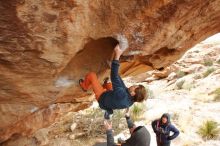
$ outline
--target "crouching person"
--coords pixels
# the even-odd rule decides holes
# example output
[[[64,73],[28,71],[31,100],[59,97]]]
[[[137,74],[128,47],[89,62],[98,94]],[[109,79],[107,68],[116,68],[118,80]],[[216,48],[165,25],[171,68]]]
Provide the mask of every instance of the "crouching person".
[[[161,118],[153,121],[152,124],[153,131],[154,131],[156,135],[157,145],[158,146],[170,146],[171,140],[175,139],[179,134],[179,130],[172,125],[170,121],[170,115],[166,113],[164,114],[163,114]],[[171,136],[170,133],[173,132],[173,133]]]
[[[126,117],[127,124],[131,135],[130,138],[123,142],[120,142],[120,144],[116,144],[114,141],[113,133],[112,128],[112,124],[105,121],[104,124],[106,129],[107,139],[107,146],[150,146],[150,142],[151,138],[150,134],[146,128],[144,127],[146,126],[140,126],[136,127],[134,123],[132,121],[128,115],[124,116]]]

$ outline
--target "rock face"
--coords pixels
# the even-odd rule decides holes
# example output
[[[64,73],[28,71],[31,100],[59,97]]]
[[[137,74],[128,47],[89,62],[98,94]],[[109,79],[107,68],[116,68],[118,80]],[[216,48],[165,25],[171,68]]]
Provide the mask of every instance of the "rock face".
[[[15,135],[20,134],[27,135],[38,129],[46,126],[53,122],[61,114],[70,111],[76,111],[80,109],[85,108],[89,105],[92,99],[89,95],[82,92],[77,86],[78,79],[82,77],[89,71],[94,71],[98,73],[100,77],[107,74],[108,65],[107,61],[111,59],[113,47],[117,44],[116,36],[121,33],[128,39],[129,47],[122,58],[122,70],[126,67],[125,75],[135,74],[134,67],[137,67],[138,73],[155,68],[162,68],[176,61],[186,50],[207,37],[220,31],[220,0],[160,0],[156,1],[148,0],[113,0],[101,0],[97,1],[91,0],[84,1],[80,0],[49,0],[45,1],[39,0],[0,0],[0,112],[0,143]]]

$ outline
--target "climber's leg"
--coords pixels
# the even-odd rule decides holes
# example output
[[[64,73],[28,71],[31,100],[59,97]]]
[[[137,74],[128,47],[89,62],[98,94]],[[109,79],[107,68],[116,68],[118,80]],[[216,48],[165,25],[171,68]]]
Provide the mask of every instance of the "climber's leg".
[[[109,120],[111,119],[111,115],[113,114],[113,110],[105,110],[104,119]]]
[[[88,73],[85,77],[85,80],[80,80],[79,83],[83,90],[87,90],[91,88],[92,88],[95,94],[97,100],[98,100],[101,94],[106,91],[101,85],[98,80],[97,75],[93,72]]]

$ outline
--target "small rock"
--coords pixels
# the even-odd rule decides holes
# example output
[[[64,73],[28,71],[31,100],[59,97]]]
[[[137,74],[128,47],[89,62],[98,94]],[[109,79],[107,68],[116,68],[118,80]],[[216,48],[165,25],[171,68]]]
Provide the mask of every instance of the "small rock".
[[[73,134],[71,134],[70,136],[69,134],[69,139],[73,140],[77,137]]]
[[[182,89],[183,85],[185,82],[185,80],[181,79],[180,79],[176,81],[176,85],[178,89]]]
[[[174,72],[173,72],[169,74],[167,78],[168,81],[170,81],[176,78],[177,76],[178,75]]]
[[[75,129],[76,129],[77,125],[76,123],[73,123],[70,128],[73,133]]]

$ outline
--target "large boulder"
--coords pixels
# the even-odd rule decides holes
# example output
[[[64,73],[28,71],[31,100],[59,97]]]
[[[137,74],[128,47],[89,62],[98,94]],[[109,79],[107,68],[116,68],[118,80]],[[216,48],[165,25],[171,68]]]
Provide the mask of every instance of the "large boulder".
[[[214,34],[220,31],[220,0],[159,0],[155,1],[151,0],[85,0],[18,0],[0,0],[0,115],[0,143],[17,134],[28,135],[41,128],[49,125],[61,115],[66,112],[71,111],[76,111],[88,107],[93,99],[86,93],[84,93],[77,87],[78,79],[84,76],[88,71],[96,71],[101,79],[105,75],[107,75],[109,66],[107,62],[111,59],[114,46],[117,44],[116,36],[122,34],[128,39],[129,47],[122,58],[122,70],[125,69],[125,76],[133,75],[154,68],[160,69],[169,65],[178,59],[188,49],[197,43]]]

